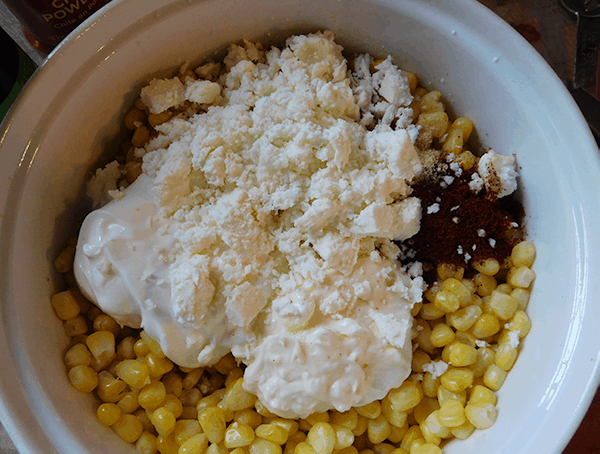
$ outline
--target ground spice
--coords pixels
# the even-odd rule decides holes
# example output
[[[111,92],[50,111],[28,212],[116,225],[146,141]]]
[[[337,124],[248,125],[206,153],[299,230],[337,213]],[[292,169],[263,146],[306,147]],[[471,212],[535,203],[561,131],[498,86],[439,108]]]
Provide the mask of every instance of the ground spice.
[[[399,244],[405,255],[405,262],[417,260],[423,264],[425,280],[431,283],[436,278],[435,271],[438,262],[449,263],[463,266],[486,258],[496,258],[501,264],[510,256],[512,248],[519,240],[514,234],[519,233],[524,213],[522,205],[511,196],[498,199],[495,192],[484,188],[476,194],[468,185],[475,170],[457,172],[446,165],[439,168],[437,172],[425,176],[413,186],[413,196],[420,198],[422,206],[422,219],[419,234]]]

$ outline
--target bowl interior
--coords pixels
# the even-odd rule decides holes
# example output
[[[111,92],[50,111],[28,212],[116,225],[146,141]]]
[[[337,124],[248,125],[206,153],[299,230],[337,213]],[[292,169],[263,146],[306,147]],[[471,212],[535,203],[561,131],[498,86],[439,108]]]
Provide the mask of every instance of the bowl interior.
[[[598,296],[598,285],[589,280],[598,267],[599,242],[591,233],[600,226],[594,211],[600,188],[597,150],[578,110],[552,71],[520,36],[479,4],[470,0],[389,0],[236,1],[117,0],[68,38],[36,74],[5,121],[0,155],[1,193],[5,211],[0,238],[1,347],[11,373],[2,375],[0,390],[3,420],[22,452],[135,452],[96,420],[92,400],[71,388],[61,359],[68,341],[50,306],[48,297],[59,289],[51,263],[88,208],[81,200],[89,172],[106,161],[119,142],[122,119],[140,88],[152,78],[168,76],[184,62],[198,63],[222,55],[227,45],[242,38],[275,44],[293,33],[330,29],[344,47],[384,57],[391,54],[402,68],[414,71],[441,91],[455,112],[473,119],[482,144],[504,154],[516,153],[521,170],[521,195],[527,214],[527,229],[538,250],[535,288],[528,312],[533,325],[520,356],[499,394],[499,419],[495,426],[464,441],[450,443],[445,453],[486,452],[559,452],[567,443],[591,399],[591,393],[598,380],[597,364],[600,336],[588,321],[600,319],[600,311],[590,303]]]

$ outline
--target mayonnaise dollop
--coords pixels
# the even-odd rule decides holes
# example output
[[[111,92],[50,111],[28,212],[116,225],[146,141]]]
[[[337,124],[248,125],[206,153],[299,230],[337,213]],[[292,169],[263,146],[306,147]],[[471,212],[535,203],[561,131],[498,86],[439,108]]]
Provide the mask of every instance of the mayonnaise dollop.
[[[143,157],[143,173],[130,187],[112,193],[115,199],[89,214],[81,228],[75,261],[75,274],[83,293],[120,323],[141,328],[159,342],[167,356],[183,367],[212,365],[229,352],[246,364],[244,388],[256,394],[269,410],[284,417],[303,417],[333,408],[341,411],[379,399],[403,382],[411,370],[411,307],[422,298],[423,280],[414,270],[410,273],[396,261],[399,250],[392,241],[409,238],[419,230],[420,201],[409,196],[409,182],[422,168],[412,142],[416,132],[400,121],[412,99],[405,76],[387,59],[379,75],[368,81],[365,71],[351,75],[331,33],[291,37],[284,48],[265,52],[251,43],[231,47],[225,60],[226,70],[215,83],[153,81],[142,94],[155,111],[188,101],[211,100],[198,115],[176,118],[155,128],[161,133],[135,154]],[[369,130],[364,109],[371,105],[382,122]],[[369,57],[363,55],[356,63],[368,68]]]

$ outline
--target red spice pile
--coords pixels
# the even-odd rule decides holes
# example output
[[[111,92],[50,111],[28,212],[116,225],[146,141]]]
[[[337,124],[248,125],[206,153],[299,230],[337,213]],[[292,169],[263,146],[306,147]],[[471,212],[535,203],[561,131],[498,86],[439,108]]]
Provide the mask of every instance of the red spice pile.
[[[498,199],[497,194],[485,188],[475,194],[468,185],[475,170],[463,171],[459,176],[447,166],[445,170],[423,178],[413,186],[413,196],[421,198],[422,214],[421,226],[418,234],[400,244],[410,258],[404,261],[416,261],[422,262],[426,281],[430,282],[435,279],[434,271],[439,262],[463,265],[488,258],[496,258],[501,264],[510,254],[513,246],[518,240],[507,234],[513,227],[520,226],[524,215],[522,206],[511,196]],[[443,182],[444,176],[449,176],[451,183],[447,185]]]

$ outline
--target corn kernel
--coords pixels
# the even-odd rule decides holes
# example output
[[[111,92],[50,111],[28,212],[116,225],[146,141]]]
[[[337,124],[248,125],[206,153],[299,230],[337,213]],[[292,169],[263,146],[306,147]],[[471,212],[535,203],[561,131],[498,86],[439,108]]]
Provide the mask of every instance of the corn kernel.
[[[468,150],[464,150],[464,151],[454,158],[454,162],[458,163],[464,170],[469,170],[474,167],[477,163],[477,159],[473,153]],[[466,141],[463,135],[463,142]]]
[[[164,384],[159,381],[155,381],[145,386],[139,393],[138,400],[141,407],[145,409],[149,409],[158,407],[164,400],[166,396],[166,389]]]
[[[121,417],[123,413],[121,409],[116,404],[112,403],[103,403],[98,407],[97,412],[97,417],[103,424],[107,426],[111,426],[117,422]]]
[[[268,440],[277,445],[283,445],[287,441],[288,435],[287,431],[283,428],[279,426],[272,424],[261,424],[255,431],[256,436],[264,439]]]
[[[451,400],[456,400],[460,402],[464,406],[467,400],[466,391],[454,392],[449,390],[443,386],[439,386],[437,394],[437,399],[440,406],[444,405],[447,402]]]
[[[476,349],[472,347],[461,342],[458,342],[453,345],[453,347],[449,353],[449,364],[450,364],[456,367],[461,367],[470,365],[475,363],[477,358],[477,354]]]
[[[497,410],[495,406],[489,403],[477,403],[473,404],[468,404],[465,408],[465,413],[466,417],[472,425],[479,429],[486,429],[492,426],[495,422],[497,418]]]
[[[117,357],[119,360],[130,359],[135,359],[136,357],[133,347],[136,341],[133,337],[129,336],[124,338],[117,346],[116,351]]]
[[[224,411],[218,407],[210,407],[205,409],[198,415],[198,419],[203,430],[206,434],[210,442],[215,444],[220,442],[224,439],[226,426]]]
[[[441,437],[438,436],[431,432],[425,421],[422,421],[419,425],[419,427],[424,438],[425,442],[434,444],[435,445],[439,445],[442,441]]]
[[[413,449],[411,449],[410,453],[413,454],[441,454],[442,452],[441,448],[438,446],[432,443],[426,443],[419,446],[417,446]]]
[[[365,417],[361,415],[358,415],[356,427],[353,429],[351,429],[356,438],[366,433],[367,428],[368,424],[368,418]]]
[[[84,344],[78,343],[73,346],[66,352],[64,361],[67,367],[70,368],[81,365],[82,366],[89,366],[91,361],[92,356],[88,349]]]
[[[174,365],[172,361],[165,357],[159,357],[151,352],[145,356],[144,361],[147,365],[149,369],[150,374],[152,377],[159,378],[171,371],[173,369]]]
[[[319,422],[312,426],[307,435],[307,441],[313,448],[317,454],[331,454],[336,444],[336,436],[335,431],[331,425],[325,422]]]
[[[463,391],[468,388],[472,384],[473,380],[473,373],[471,370],[464,368],[450,368],[440,377],[441,383],[445,388],[453,392],[459,392]]]
[[[474,432],[475,428],[467,419],[462,425],[455,427],[451,428],[451,434],[458,439],[465,440]]]
[[[495,357],[495,364],[501,369],[505,371],[509,371],[513,366],[517,358],[518,354],[518,350],[512,346],[509,342],[504,342],[498,346]]]
[[[423,394],[421,388],[415,384],[409,381],[406,381],[398,388],[393,389],[389,392],[388,397],[393,407],[397,411],[407,411],[413,408],[421,401]]]
[[[54,309],[56,314],[58,318],[64,321],[72,319],[79,315],[80,311],[80,307],[78,302],[71,290],[67,290],[56,294],[51,297],[51,304]]]
[[[494,314],[488,313],[483,313],[472,326],[471,329],[472,334],[478,339],[483,339],[492,336],[500,331],[500,323],[498,319]]]
[[[430,339],[432,345],[436,347],[443,347],[445,346],[454,340],[455,334],[453,330],[445,323],[440,323],[433,328],[431,332]]]
[[[477,273],[473,278],[473,282],[475,283],[477,295],[478,294],[483,297],[491,294],[493,290],[497,287],[497,282],[495,278],[482,273]]]
[[[434,410],[426,419],[423,424],[425,424],[430,432],[438,437],[443,438],[447,438],[450,434],[450,428],[441,424],[438,418],[438,414],[439,410]],[[417,425],[412,427],[418,427]]]
[[[384,441],[389,435],[391,431],[390,425],[386,419],[383,415],[379,415],[376,419],[371,419],[368,421],[367,432],[369,441],[374,444],[380,443]]]
[[[238,378],[228,389],[223,398],[223,408],[228,410],[237,411],[249,408],[253,408],[257,400],[256,396],[246,391],[243,387],[243,378]]]
[[[335,444],[334,449],[341,450],[350,447],[354,443],[355,437],[351,430],[345,427],[337,425],[332,425],[335,432],[336,440]]]
[[[235,412],[234,417],[234,421],[235,421],[241,424],[246,424],[250,426],[250,427],[254,429],[259,426],[262,422],[262,416],[255,411],[251,409],[246,409],[239,411]]]
[[[143,339],[140,339],[135,342],[134,347],[134,352],[137,358],[138,357],[145,357],[149,352],[150,354],[150,349],[146,343]]]
[[[435,297],[434,303],[435,307],[442,311],[447,312],[453,312],[459,309],[460,305],[460,301],[459,297],[452,292],[444,289],[438,291]]]
[[[486,387],[481,385],[476,385],[472,388],[469,400],[469,404],[482,403],[491,403],[492,405],[496,405],[497,399],[493,391]]]
[[[172,435],[167,436],[159,435],[157,438],[157,448],[161,454],[178,454],[179,449],[179,445],[173,439]]]
[[[481,377],[485,372],[489,366],[495,362],[495,352],[489,348],[477,348],[477,358],[476,362],[468,367],[473,371],[475,378]]]
[[[524,288],[528,288],[531,284],[535,277],[535,273],[529,268],[525,266],[520,266],[518,267],[514,267],[509,270],[506,279],[509,284],[514,287]]]
[[[432,138],[441,138],[446,132],[448,128],[448,116],[445,112],[437,111],[428,112],[420,113],[418,117],[417,124],[422,127],[422,130],[428,131]],[[422,112],[424,107],[426,108],[429,106],[425,106],[421,102],[421,108]]]
[[[279,418],[273,418],[269,423],[276,425],[285,429],[289,436],[291,436],[298,432],[299,425],[297,421],[289,419]]]
[[[416,421],[419,425],[434,411],[439,409],[440,405],[437,399],[426,397],[424,397],[418,405],[414,408],[413,413],[414,417]],[[427,440],[427,436],[423,438]]]
[[[508,324],[508,328],[509,330],[517,332],[520,338],[524,338],[529,332],[531,328],[531,323],[526,313],[522,310],[518,310]]]
[[[478,272],[488,276],[494,276],[499,272],[500,268],[500,263],[496,259],[492,258],[488,258],[482,260],[473,262],[472,267]]]
[[[381,411],[381,405],[379,401],[374,401],[369,404],[359,407],[354,407],[357,413],[370,419],[375,419],[380,415]]]
[[[95,331],[110,331],[116,337],[118,336],[121,330],[119,325],[113,318],[106,314],[100,314],[93,320],[93,327]]]
[[[468,141],[471,135],[474,128],[473,122],[469,118],[465,117],[458,117],[451,125],[452,128],[461,129],[464,135],[464,142]]]
[[[483,376],[483,381],[487,387],[494,391],[499,390],[503,384],[507,376],[507,372],[500,368],[495,364],[491,364],[486,370]]]
[[[449,400],[443,404],[438,411],[437,416],[439,422],[443,425],[450,428],[459,426],[463,424],[466,420],[464,412],[464,408],[460,401],[454,400]]]
[[[204,454],[207,452],[208,444],[208,440],[205,434],[197,433],[188,439],[179,446],[178,454]]]
[[[181,417],[183,412],[183,405],[181,401],[175,395],[171,394],[166,394],[164,399],[160,406],[166,408],[173,413],[176,418]],[[193,417],[193,419],[197,419],[197,412]]]
[[[156,454],[158,449],[157,444],[157,437],[151,433],[144,430],[136,442],[135,447],[139,454]]]
[[[434,303],[426,303],[422,305],[419,315],[423,320],[436,320],[444,316],[445,312],[437,307]]]
[[[195,388],[189,389],[184,389],[179,397],[180,400],[184,406],[197,406],[202,398],[202,394],[199,389]]]
[[[488,303],[491,310],[499,319],[503,320],[507,320],[511,318],[516,312],[518,308],[518,303],[516,299],[507,294],[501,293],[495,290],[494,290]]]
[[[270,412],[259,399],[257,399],[254,406],[256,411],[262,416],[265,417],[276,417],[276,415]]]
[[[172,434],[175,428],[176,421],[175,417],[172,412],[163,407],[159,407],[153,412],[151,417],[151,421],[159,435],[166,436]]]
[[[224,443],[226,448],[233,448],[245,446],[249,446],[255,438],[255,433],[253,429],[249,425],[245,424],[240,424],[234,421],[227,429],[225,433]],[[287,439],[287,433],[286,436]]]
[[[517,267],[524,266],[530,268],[533,264],[535,260],[536,253],[536,249],[534,243],[529,241],[522,241],[513,247],[511,254],[511,258],[513,266]]]
[[[172,394],[179,398],[183,390],[183,381],[181,377],[175,372],[171,372],[164,375],[161,380],[165,385],[166,392],[169,394]]]
[[[422,383],[422,387],[424,395],[431,398],[435,397],[437,395],[437,391],[440,384],[440,377],[433,378],[433,375],[428,371],[424,376]]]
[[[140,333],[140,337],[152,352],[159,357],[164,357],[166,356],[162,350],[159,343],[151,338],[145,331],[141,331]]]
[[[151,383],[149,370],[147,365],[136,360],[123,360],[117,366],[117,375],[126,383],[134,389],[140,390],[145,386]]]
[[[139,403],[138,398],[139,392],[135,391],[131,391],[126,393],[121,396],[117,403],[120,409],[125,413],[132,413],[139,408]]]
[[[330,423],[333,424],[348,428],[348,429],[353,430],[357,426],[358,422],[358,415],[355,409],[351,409],[343,413],[333,410],[330,413]],[[384,411],[383,400],[382,402],[382,412]]]
[[[301,442],[296,445],[294,452],[294,454],[315,454],[316,452],[311,445],[306,442]]]
[[[86,337],[86,344],[94,357],[100,361],[108,361],[115,357],[116,354],[115,349],[115,338],[113,333],[109,331],[97,331]]]
[[[481,315],[483,311],[480,306],[476,305],[470,305],[460,309],[455,312],[448,315],[448,321],[453,327],[459,331],[465,331],[469,329],[477,320]]]
[[[96,372],[88,366],[80,365],[72,367],[68,373],[69,378],[73,386],[80,391],[85,392],[91,392],[97,387],[98,383],[98,378]]]
[[[530,291],[527,289],[520,288],[516,288],[509,294],[518,301],[518,307],[520,311],[525,311],[528,305],[529,300],[530,296]]]
[[[81,314],[75,317],[64,322],[63,326],[65,333],[68,337],[73,337],[88,333],[88,324],[86,319]]]
[[[112,429],[124,440],[130,443],[134,443],[138,439],[142,433],[143,429],[142,423],[133,415],[129,414],[124,414],[117,422],[112,425]]]

